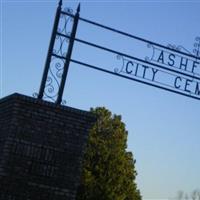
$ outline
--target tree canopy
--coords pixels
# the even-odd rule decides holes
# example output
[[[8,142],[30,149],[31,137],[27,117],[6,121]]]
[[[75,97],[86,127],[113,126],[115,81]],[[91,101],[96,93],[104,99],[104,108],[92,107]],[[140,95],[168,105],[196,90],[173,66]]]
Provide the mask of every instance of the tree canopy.
[[[127,137],[128,133],[125,128],[125,124],[121,120],[121,116],[117,115],[113,115],[110,111],[105,108],[98,108],[90,110],[98,117],[96,122],[90,131],[88,142],[84,158],[83,165],[82,175],[81,179],[81,183],[78,189],[77,200],[141,200],[141,196],[136,184],[135,180],[137,174],[135,168],[135,161],[131,152],[126,152],[127,144]]]

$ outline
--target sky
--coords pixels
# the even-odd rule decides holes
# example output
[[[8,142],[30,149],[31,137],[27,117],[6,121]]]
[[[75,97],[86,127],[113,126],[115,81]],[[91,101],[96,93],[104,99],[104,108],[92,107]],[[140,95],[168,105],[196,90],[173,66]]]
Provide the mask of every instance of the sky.
[[[136,168],[138,173],[137,180],[138,186],[144,199],[169,199],[174,198],[180,189],[190,194],[194,189],[200,188],[200,161],[199,157],[200,149],[200,125],[199,121],[200,101],[128,80],[93,70],[71,63],[65,87],[64,97],[67,106],[88,110],[92,107],[104,106],[116,114],[120,114],[128,132],[128,150],[133,152],[136,163]],[[38,93],[46,57],[57,4],[57,1],[33,0],[1,0],[0,70],[0,98],[16,92],[31,96],[34,92]],[[126,1],[115,0],[109,1],[93,0],[71,1],[64,1],[63,7],[71,7],[75,12],[78,2],[82,2],[80,16],[161,44],[166,46],[170,44],[181,45],[192,53],[195,37],[200,35],[199,19],[200,1]],[[118,35],[80,22],[78,26],[77,37],[104,46],[135,56],[144,57],[151,54],[151,50],[147,48],[146,44],[140,44],[136,41]],[[110,54],[75,43],[72,58],[100,66],[109,66],[113,69],[121,65],[114,54]]]

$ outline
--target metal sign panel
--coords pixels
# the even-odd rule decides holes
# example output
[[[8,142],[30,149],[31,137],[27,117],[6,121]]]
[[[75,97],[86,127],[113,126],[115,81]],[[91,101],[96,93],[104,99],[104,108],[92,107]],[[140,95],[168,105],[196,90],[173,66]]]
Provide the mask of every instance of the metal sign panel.
[[[200,38],[197,36],[194,46],[195,48],[192,54],[181,46],[176,46],[172,45],[166,46],[148,40],[107,26],[81,17],[79,16],[80,8],[80,3],[75,14],[70,10],[61,10],[62,1],[60,0],[55,19],[53,31],[43,77],[38,98],[49,99],[59,104],[62,102],[62,97],[65,83],[70,62],[97,70],[141,83],[165,90],[178,94],[200,100]],[[135,56],[88,41],[76,37],[77,26],[79,22],[87,23],[87,24],[125,37],[144,44],[151,53],[149,55]],[[78,43],[93,49],[112,54],[112,57],[116,57],[118,62],[113,66],[106,66],[72,58],[73,43]],[[72,22],[71,29],[72,30],[68,31],[69,23]],[[53,62],[53,68],[49,67]],[[56,84],[57,89],[54,88]],[[53,82],[54,79],[55,85]]]

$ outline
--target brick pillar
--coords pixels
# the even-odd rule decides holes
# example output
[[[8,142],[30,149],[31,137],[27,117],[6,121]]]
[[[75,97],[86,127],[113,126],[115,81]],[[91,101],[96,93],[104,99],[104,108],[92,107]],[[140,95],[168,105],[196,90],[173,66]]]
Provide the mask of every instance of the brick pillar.
[[[91,113],[68,107],[58,105],[22,95],[18,94],[14,94],[0,100],[0,200],[74,200],[79,182],[83,152],[88,138],[88,132],[95,120],[95,118]]]

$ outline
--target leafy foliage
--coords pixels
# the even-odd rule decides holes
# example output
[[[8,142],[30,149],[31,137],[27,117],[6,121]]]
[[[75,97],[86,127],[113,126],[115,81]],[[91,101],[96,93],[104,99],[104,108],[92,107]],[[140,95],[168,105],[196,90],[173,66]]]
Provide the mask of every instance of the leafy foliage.
[[[135,166],[135,161],[133,158],[132,153],[126,151],[127,145],[127,132],[125,128],[125,124],[121,121],[121,117],[116,115],[112,116],[111,112],[104,108],[97,108],[91,110],[97,117],[97,121],[91,130],[83,164],[83,169],[81,181],[81,185],[79,187],[77,196],[77,200],[140,200],[141,198],[140,193],[135,182],[136,175]]]

